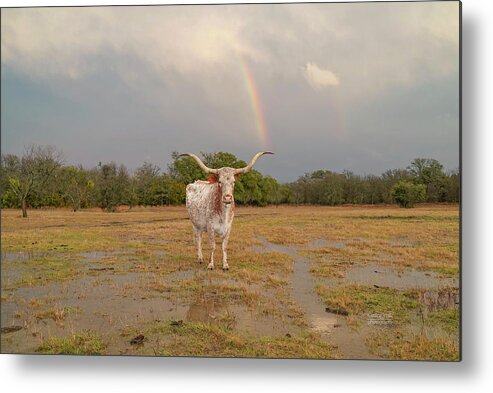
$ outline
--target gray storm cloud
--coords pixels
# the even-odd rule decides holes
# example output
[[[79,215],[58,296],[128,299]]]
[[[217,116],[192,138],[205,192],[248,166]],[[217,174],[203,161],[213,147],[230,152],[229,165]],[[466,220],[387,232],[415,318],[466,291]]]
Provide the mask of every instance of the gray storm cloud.
[[[287,180],[316,168],[351,169],[360,172],[374,172],[408,164],[404,160],[424,155],[433,156],[454,169],[458,164],[458,2],[419,2],[415,3],[387,3],[255,5],[2,9],[2,26],[2,151],[20,152],[24,144],[49,142],[58,145],[70,156],[86,165],[112,159],[136,167],[148,156],[162,167],[172,150],[197,151],[228,150],[244,158],[261,147],[250,90],[242,65],[248,65],[264,115],[272,150],[278,152],[271,174]],[[310,152],[310,160],[304,158],[293,164],[290,160],[300,148]],[[110,146],[117,139],[121,146]],[[390,149],[383,141],[393,144]]]

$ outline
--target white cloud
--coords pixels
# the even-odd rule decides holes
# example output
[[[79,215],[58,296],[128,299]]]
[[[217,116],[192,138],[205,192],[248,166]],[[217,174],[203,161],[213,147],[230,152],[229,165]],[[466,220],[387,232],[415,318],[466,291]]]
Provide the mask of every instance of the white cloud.
[[[2,9],[2,63],[32,78],[76,80],[100,71],[114,73],[130,86],[142,91],[142,86],[161,88],[160,81],[180,89],[176,82],[181,78],[198,90],[204,91],[216,101],[232,102],[244,88],[241,72],[240,56],[256,69],[255,77],[267,83],[277,79],[296,84],[300,77],[299,65],[304,64],[303,75],[314,90],[338,85],[338,93],[349,102],[364,101],[393,89],[426,84],[429,80],[456,75],[458,70],[458,6],[455,2],[420,2],[416,3],[360,3],[204,6],[50,8]],[[142,94],[151,96],[149,89]]]
[[[322,89],[327,87],[339,85],[339,80],[334,73],[327,69],[320,68],[317,64],[308,62],[302,69],[303,74],[305,78],[311,86],[315,89]]]

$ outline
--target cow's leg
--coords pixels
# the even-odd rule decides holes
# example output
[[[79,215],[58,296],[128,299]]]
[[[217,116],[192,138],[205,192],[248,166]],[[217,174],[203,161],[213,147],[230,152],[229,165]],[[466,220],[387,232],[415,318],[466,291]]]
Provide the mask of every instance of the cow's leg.
[[[227,231],[227,232],[223,238],[222,241],[222,245],[223,261],[223,265],[222,269],[225,270],[229,270],[229,266],[227,262],[227,247],[229,239],[230,231]]]
[[[211,270],[214,269],[214,263],[213,259],[215,248],[215,238],[213,229],[210,226],[207,230],[209,238],[210,248],[210,254],[209,263],[207,268]]]
[[[199,230],[194,227],[194,237],[197,249],[198,263],[203,263],[202,244],[202,231]]]

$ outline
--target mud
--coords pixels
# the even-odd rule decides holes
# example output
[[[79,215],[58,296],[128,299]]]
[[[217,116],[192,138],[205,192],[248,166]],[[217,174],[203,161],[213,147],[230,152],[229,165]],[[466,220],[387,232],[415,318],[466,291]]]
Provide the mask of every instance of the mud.
[[[23,251],[1,251],[1,262],[27,262],[36,259],[50,257],[57,257],[63,254],[60,253],[48,252]]]
[[[160,244],[169,243],[173,241],[174,240],[159,238],[129,238],[124,241],[129,242],[136,242],[151,243],[155,243]]]
[[[294,259],[294,268],[291,288],[291,295],[293,299],[300,307],[303,311],[310,326],[314,331],[320,334],[322,338],[331,344],[335,345],[341,357],[348,359],[369,359],[374,357],[367,349],[365,341],[369,329],[357,331],[349,327],[347,323],[347,318],[335,312],[331,312],[319,298],[314,289],[316,282],[309,272],[308,259],[298,253],[297,247],[280,245],[268,242],[265,238],[259,238],[263,243],[264,250],[269,251],[276,251],[288,254]],[[258,252],[259,248],[255,246],[255,250]]]
[[[339,248],[343,248],[347,247],[345,243],[343,242],[332,241],[328,241],[324,239],[318,239],[313,241],[312,241],[307,244],[306,245],[307,248],[319,248],[328,247]]]
[[[388,241],[391,247],[413,247],[420,244],[418,243],[420,242],[413,240],[409,239],[405,237],[397,237]]]
[[[269,242],[264,238],[259,238],[263,243],[263,251],[276,251],[290,255],[295,261],[294,265],[293,278],[291,286],[291,295],[293,299],[301,308],[305,314],[312,328],[321,333],[328,334],[337,322],[337,318],[334,314],[326,312],[324,304],[319,299],[314,290],[314,281],[309,272],[308,262],[307,258],[298,254],[296,247],[276,244]],[[262,251],[258,247],[254,248],[257,252]]]
[[[0,331],[2,335],[3,334],[7,334],[15,332],[23,329],[23,327],[22,326],[14,325],[15,326],[2,327]]]
[[[345,275],[344,284],[348,284],[365,285],[369,286],[386,287],[402,290],[413,289],[430,289],[444,287],[458,287],[458,279],[452,278],[441,278],[437,273],[408,269],[397,269],[387,266],[371,264],[372,265],[359,266],[348,269]]]
[[[388,330],[392,328],[394,324],[392,315],[369,314],[357,316],[349,316],[346,311],[324,306],[313,287],[319,283],[330,286],[365,285],[377,288],[384,287],[400,290],[415,290],[419,301],[426,308],[419,313],[446,309],[453,307],[458,307],[459,301],[458,279],[440,277],[437,273],[408,269],[397,269],[384,265],[358,265],[346,271],[345,277],[341,279],[315,279],[309,274],[308,259],[298,253],[298,248],[294,246],[287,246],[270,243],[264,238],[257,238],[264,243],[262,247],[254,246],[256,252],[276,251],[290,255],[294,260],[294,269],[292,281],[291,294],[294,300],[304,312],[307,319],[312,329],[320,334],[326,340],[337,347],[340,357],[347,359],[373,359],[378,357],[368,350],[367,339],[375,332]],[[412,314],[408,327],[410,332],[416,332],[420,331],[433,337],[445,337],[447,333],[436,327],[422,327],[422,317]],[[305,247],[346,247],[345,243],[333,242],[320,239],[307,244]],[[412,242],[399,238],[395,240],[394,246],[413,246]]]
[[[175,321],[179,323],[199,322],[206,324],[220,324],[244,335],[257,336],[290,336],[303,330],[287,314],[263,314],[257,306],[248,306],[240,301],[232,300],[227,301],[215,292],[208,292],[208,288],[226,286],[267,298],[275,305],[278,300],[275,290],[266,288],[262,285],[234,279],[227,273],[218,271],[210,272],[203,266],[162,275],[151,272],[128,272],[131,264],[143,257],[124,250],[111,251],[94,251],[76,254],[53,252],[2,252],[2,260],[8,263],[6,270],[2,264],[2,351],[17,353],[32,353],[49,336],[63,337],[87,329],[97,331],[108,344],[107,354],[152,354],[158,338],[142,334],[152,322]],[[367,340],[372,333],[392,328],[392,318],[384,315],[347,315],[340,310],[326,307],[315,291],[315,286],[320,283],[330,286],[362,285],[415,291],[418,300],[423,306],[411,319],[408,329],[412,332],[423,332],[431,337],[446,335],[440,328],[425,326],[422,319],[425,313],[459,307],[458,279],[440,277],[435,273],[375,264],[366,265],[359,263],[348,269],[342,279],[316,279],[310,275],[308,258],[300,253],[307,248],[327,247],[344,248],[348,244],[319,239],[300,247],[273,244],[262,238],[257,239],[263,244],[252,248],[257,252],[277,251],[291,256],[294,261],[292,277],[289,287],[289,297],[302,311],[309,327],[323,339],[336,347],[339,357],[349,359],[367,359],[376,358],[368,351]],[[4,284],[17,280],[23,271],[23,263],[39,258],[56,257],[67,255],[81,273],[77,279],[58,281],[36,286],[10,287]],[[204,288],[192,296],[181,295],[168,290],[188,281]],[[161,250],[149,250],[144,257],[163,258],[169,254]],[[405,239],[397,238],[391,241],[391,246],[400,247],[414,246]],[[140,241],[162,242],[160,239],[132,239]]]
[[[112,354],[141,353],[152,353],[153,341],[149,340],[136,345],[131,344],[127,336],[133,332],[138,333],[152,321],[180,320],[212,324],[216,323],[227,324],[230,328],[247,335],[278,335],[297,331],[296,327],[281,319],[268,315],[260,315],[256,309],[240,304],[229,304],[219,301],[207,292],[207,286],[213,284],[226,284],[258,291],[258,288],[231,279],[218,277],[210,278],[207,271],[197,270],[178,271],[162,278],[164,282],[183,281],[194,277],[202,282],[206,290],[200,297],[189,300],[167,293],[163,294],[152,288],[157,276],[152,273],[134,273],[118,274],[110,270],[103,270],[96,276],[87,275],[77,279],[9,290],[7,301],[2,301],[1,307],[2,323],[5,327],[18,326],[21,321],[23,330],[2,337],[2,347],[4,352],[33,353],[45,338],[52,336],[66,336],[78,331],[88,329],[98,331],[109,345],[107,351]]]
[[[124,255],[126,253],[123,251],[88,251],[90,252],[85,252],[79,253],[77,254],[79,258],[78,261],[83,263],[100,261],[100,260],[114,256],[120,255]]]

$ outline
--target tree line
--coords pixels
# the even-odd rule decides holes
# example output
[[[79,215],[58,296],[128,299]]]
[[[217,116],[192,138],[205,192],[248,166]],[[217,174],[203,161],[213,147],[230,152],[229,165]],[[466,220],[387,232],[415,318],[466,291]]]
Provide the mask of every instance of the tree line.
[[[302,203],[328,205],[353,204],[384,204],[397,203],[403,207],[413,207],[415,203],[424,202],[436,203],[441,202],[458,203],[460,198],[460,177],[458,169],[446,173],[442,165],[436,159],[420,158],[415,158],[406,169],[389,169],[380,176],[370,175],[361,176],[349,171],[338,173],[327,170],[318,170],[304,175],[294,182],[287,185],[290,191],[288,199],[290,203]]]
[[[93,168],[65,164],[61,152],[52,146],[29,146],[21,156],[11,154],[2,154],[0,167],[2,195],[1,208],[20,208],[26,218],[27,208],[54,207],[69,207],[76,211],[82,208],[99,207],[107,211],[115,211],[118,205],[143,206],[177,205],[185,203],[185,186],[198,179],[206,180],[206,176],[191,157],[179,157],[177,152],[172,154],[172,163],[164,170],[153,164],[146,162],[132,173],[124,166],[114,162],[102,163]],[[378,176],[372,175],[360,176],[348,171],[338,173],[327,170],[318,170],[304,175],[294,182],[282,184],[275,179],[254,170],[240,176],[235,186],[235,200],[237,204],[261,206],[272,204],[317,204],[321,205],[397,203],[404,207],[410,207],[419,202],[458,202],[460,195],[458,170],[446,173],[442,165],[437,160],[417,158],[406,169],[391,169]],[[226,152],[201,153],[204,164],[216,169],[225,166],[236,168],[245,167],[247,163]]]

